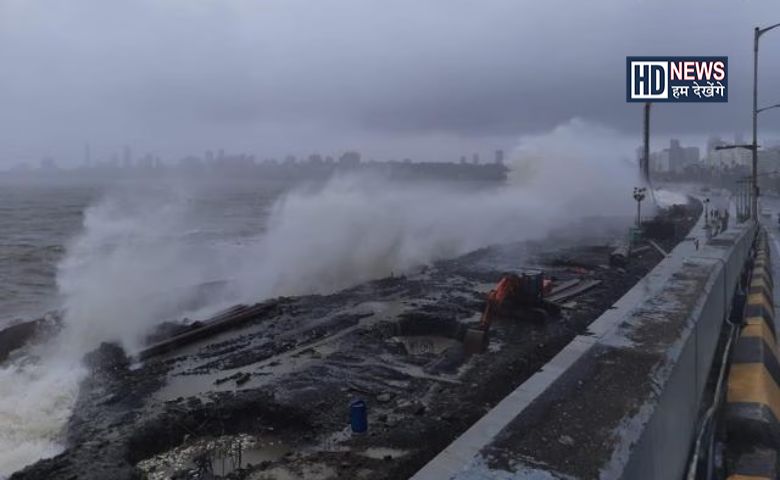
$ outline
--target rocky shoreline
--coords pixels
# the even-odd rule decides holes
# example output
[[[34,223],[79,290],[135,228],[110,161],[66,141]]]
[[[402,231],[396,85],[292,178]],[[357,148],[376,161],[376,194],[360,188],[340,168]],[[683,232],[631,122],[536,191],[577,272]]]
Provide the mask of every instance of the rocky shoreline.
[[[385,479],[408,478],[482,415],[536,371],[658,263],[663,256],[654,248],[645,249],[622,268],[607,265],[612,242],[624,229],[608,227],[599,239],[568,241],[565,229],[548,241],[494,246],[402,276],[380,279],[332,294],[273,299],[263,302],[249,321],[173,350],[151,355],[143,362],[130,358],[118,346],[105,344],[85,358],[91,373],[81,386],[79,397],[66,431],[68,448],[61,455],[41,461],[11,476],[12,480],[185,478],[189,479],[356,478]],[[576,279],[598,280],[598,285],[565,304],[561,315],[546,322],[500,322],[491,330],[489,351],[467,358],[461,343],[465,329],[478,323],[487,292],[505,271],[539,267],[558,282]],[[667,250],[685,237],[702,206],[695,204],[664,215],[678,226],[676,234],[658,241]],[[368,402],[368,433],[359,435],[349,433],[348,404],[357,397]]]

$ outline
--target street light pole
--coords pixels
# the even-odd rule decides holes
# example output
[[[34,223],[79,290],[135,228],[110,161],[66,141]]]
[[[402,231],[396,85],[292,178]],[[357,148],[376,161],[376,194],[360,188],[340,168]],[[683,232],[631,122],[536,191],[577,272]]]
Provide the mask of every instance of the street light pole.
[[[757,199],[758,195],[757,174],[757,117],[758,113],[757,100],[757,89],[758,83],[757,79],[758,65],[758,48],[761,31],[759,27],[755,27],[754,34],[754,62],[753,95],[752,133],[752,184],[753,194],[751,207],[751,211],[753,220],[757,220]]]
[[[758,81],[757,77],[758,71],[758,59],[759,39],[761,35],[779,26],[780,23],[764,28],[755,27],[754,32],[754,57],[753,100],[752,124],[753,128],[752,135],[752,183],[753,195],[751,208],[753,220],[757,220],[758,216],[757,205],[758,198],[757,169],[757,118],[759,111],[757,104],[758,89]]]

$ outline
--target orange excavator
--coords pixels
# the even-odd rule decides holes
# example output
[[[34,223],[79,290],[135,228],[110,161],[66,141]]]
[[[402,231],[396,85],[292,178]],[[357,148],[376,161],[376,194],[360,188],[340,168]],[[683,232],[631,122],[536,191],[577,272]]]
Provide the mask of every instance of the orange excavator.
[[[467,354],[483,352],[487,346],[488,332],[492,323],[499,320],[542,322],[546,321],[550,316],[560,314],[560,308],[557,304],[545,300],[544,296],[550,293],[552,286],[551,280],[544,277],[543,271],[534,273],[510,274],[504,274],[494,289],[490,291],[480,322],[479,327],[468,329],[464,339],[464,345]]]

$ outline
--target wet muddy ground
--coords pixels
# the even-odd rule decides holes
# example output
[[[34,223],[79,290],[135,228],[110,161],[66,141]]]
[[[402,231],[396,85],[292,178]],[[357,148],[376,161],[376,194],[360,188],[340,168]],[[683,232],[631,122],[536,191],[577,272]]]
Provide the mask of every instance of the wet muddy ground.
[[[655,248],[645,249],[623,268],[610,267],[607,260],[617,233],[606,230],[601,239],[567,240],[566,235],[543,242],[494,246],[405,275],[369,282],[334,294],[272,299],[260,305],[252,319],[241,326],[141,362],[128,358],[120,348],[106,344],[86,358],[94,373],[84,383],[67,432],[69,448],[59,456],[38,463],[14,475],[12,479],[207,479],[212,478],[263,479],[408,478],[517,386],[531,376],[663,258]],[[594,279],[602,283],[565,303],[561,314],[544,322],[502,321],[491,326],[488,351],[467,358],[461,345],[466,328],[478,324],[486,295],[505,272],[540,267],[559,283],[573,278]],[[349,403],[360,398],[368,404],[368,432],[352,435],[349,425]],[[678,217],[680,235],[659,242],[666,250],[682,239],[693,223],[695,205]]]

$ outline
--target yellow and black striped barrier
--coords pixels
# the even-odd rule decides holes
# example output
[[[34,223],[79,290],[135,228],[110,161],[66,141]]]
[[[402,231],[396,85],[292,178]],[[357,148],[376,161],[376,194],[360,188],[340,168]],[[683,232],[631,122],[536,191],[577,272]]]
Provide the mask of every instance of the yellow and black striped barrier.
[[[775,450],[767,449],[757,449],[759,450],[740,456],[728,480],[773,480],[777,478],[776,472],[777,472],[776,464],[777,458]]]
[[[772,270],[766,232],[761,231],[756,241],[756,253],[750,278],[745,309],[745,320],[734,348],[728,380],[726,415],[726,422],[729,438],[749,445],[773,448],[779,446],[780,434],[780,357],[778,353],[774,317]],[[763,478],[759,475],[745,478]]]

